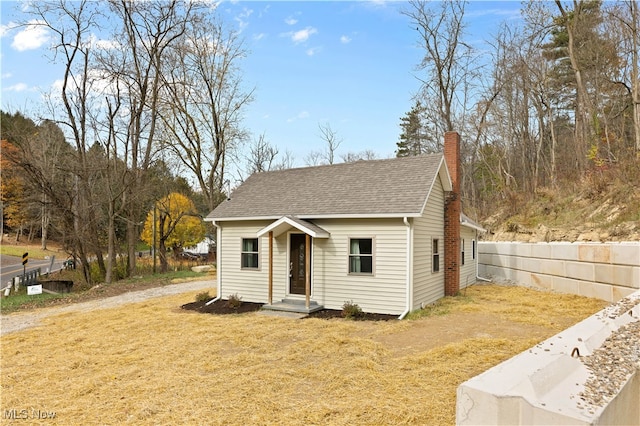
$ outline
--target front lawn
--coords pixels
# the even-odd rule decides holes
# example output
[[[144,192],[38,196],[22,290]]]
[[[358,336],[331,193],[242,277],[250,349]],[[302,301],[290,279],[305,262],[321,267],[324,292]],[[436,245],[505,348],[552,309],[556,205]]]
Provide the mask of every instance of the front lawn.
[[[605,307],[605,302],[580,297],[545,293],[530,289],[489,285],[469,288],[463,297],[446,299],[446,312],[413,320],[379,322],[315,319],[295,320],[251,313],[232,315],[201,314],[180,309],[183,304],[194,301],[196,293],[167,297],[105,310],[64,314],[45,320],[45,325],[1,337],[1,410],[26,409],[57,413],[47,424],[184,424],[407,425],[443,425],[455,423],[455,394],[457,385]]]

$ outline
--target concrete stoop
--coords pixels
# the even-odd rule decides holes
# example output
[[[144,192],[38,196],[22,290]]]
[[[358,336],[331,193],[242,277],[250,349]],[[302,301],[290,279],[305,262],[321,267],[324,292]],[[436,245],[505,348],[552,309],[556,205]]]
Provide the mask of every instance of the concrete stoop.
[[[543,424],[564,425],[623,425],[640,424],[640,290],[592,316],[516,356],[461,384],[457,389],[456,425],[515,425],[520,424],[539,425]]]
[[[312,301],[310,302],[310,306],[307,308],[304,300],[292,299],[283,299],[279,302],[276,302],[272,304],[267,304],[262,307],[262,310],[281,311],[285,312],[302,313],[307,314],[318,311],[324,309],[324,307],[316,302]]]
[[[304,318],[308,316],[308,314],[304,313],[293,312],[283,311],[269,310],[262,309],[256,313],[259,315],[268,316],[283,318],[296,319],[300,319]]]

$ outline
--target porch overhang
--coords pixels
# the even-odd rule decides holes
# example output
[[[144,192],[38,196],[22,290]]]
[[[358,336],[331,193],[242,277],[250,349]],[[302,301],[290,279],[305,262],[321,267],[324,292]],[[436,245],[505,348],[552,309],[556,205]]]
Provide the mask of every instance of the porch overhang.
[[[292,228],[297,230],[314,238],[329,238],[330,236],[329,232],[314,224],[294,216],[284,216],[257,232],[257,236],[260,237],[269,233],[269,232],[273,232],[273,236],[277,237],[278,236]]]

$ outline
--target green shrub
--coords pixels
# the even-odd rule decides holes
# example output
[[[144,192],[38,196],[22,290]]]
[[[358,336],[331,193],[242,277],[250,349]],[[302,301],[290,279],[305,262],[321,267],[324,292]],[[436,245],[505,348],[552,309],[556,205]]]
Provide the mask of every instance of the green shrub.
[[[342,316],[347,319],[357,319],[363,316],[363,312],[359,305],[351,301],[347,301],[343,304],[342,311]]]
[[[198,293],[195,298],[196,302],[205,302],[211,299],[209,292],[200,292],[202,293]]]
[[[238,296],[237,292],[236,294],[230,295],[229,295],[227,300],[225,304],[226,307],[234,309],[238,309],[242,304],[242,298]]]

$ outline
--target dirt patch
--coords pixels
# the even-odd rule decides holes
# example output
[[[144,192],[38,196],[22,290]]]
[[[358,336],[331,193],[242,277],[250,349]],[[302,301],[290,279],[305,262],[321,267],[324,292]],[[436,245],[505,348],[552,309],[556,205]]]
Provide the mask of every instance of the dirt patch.
[[[548,328],[543,326],[513,322],[494,314],[486,313],[464,312],[466,313],[450,313],[446,315],[432,317],[414,321],[408,321],[408,329],[381,336],[375,336],[374,339],[388,347],[392,348],[394,352],[406,354],[418,353],[451,343],[461,341],[465,339],[484,338],[504,338],[509,339],[538,338],[542,339],[549,334]]]

